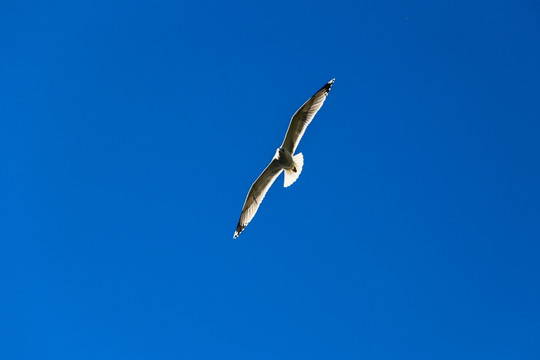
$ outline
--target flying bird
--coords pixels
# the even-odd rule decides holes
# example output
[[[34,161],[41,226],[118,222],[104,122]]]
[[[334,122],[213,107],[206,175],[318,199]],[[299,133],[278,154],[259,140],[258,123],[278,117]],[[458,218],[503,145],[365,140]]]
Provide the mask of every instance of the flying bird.
[[[237,238],[255,215],[268,190],[283,170],[284,172],[284,187],[288,187],[297,180],[302,170],[303,164],[303,156],[301,152],[294,156],[294,153],[307,127],[322,106],[333,84],[335,79],[332,79],[318,91],[298,109],[291,119],[285,138],[282,144],[276,151],[276,153],[271,162],[252,185],[245,200],[237,227],[235,232],[233,238]]]

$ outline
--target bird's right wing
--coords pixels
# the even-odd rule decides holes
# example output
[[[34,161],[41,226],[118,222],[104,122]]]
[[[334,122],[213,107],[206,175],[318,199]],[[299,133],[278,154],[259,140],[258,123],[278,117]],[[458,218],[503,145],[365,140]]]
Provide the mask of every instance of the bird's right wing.
[[[237,227],[233,237],[236,238],[244,229],[252,219],[257,211],[268,190],[279,175],[283,169],[278,165],[277,160],[273,159],[271,162],[252,185],[249,191],[245,201]]]
[[[335,79],[332,79],[303,104],[296,112],[291,119],[282,147],[289,151],[290,154],[293,155],[307,127],[322,106],[333,84]]]

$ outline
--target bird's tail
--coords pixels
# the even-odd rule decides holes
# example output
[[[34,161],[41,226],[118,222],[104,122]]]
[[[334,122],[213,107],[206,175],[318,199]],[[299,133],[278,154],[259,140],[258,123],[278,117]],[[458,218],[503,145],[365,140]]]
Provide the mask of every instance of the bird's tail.
[[[284,171],[284,187],[287,187],[294,183],[298,178],[302,170],[303,164],[303,157],[302,153],[298,153],[297,155],[293,156],[294,167],[292,169]]]

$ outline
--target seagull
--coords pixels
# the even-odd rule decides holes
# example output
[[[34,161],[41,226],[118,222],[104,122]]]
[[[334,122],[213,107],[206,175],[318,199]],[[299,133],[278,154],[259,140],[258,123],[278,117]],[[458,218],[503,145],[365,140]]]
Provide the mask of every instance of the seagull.
[[[255,215],[268,190],[283,170],[284,172],[284,187],[288,187],[297,180],[302,170],[303,164],[303,156],[301,152],[294,156],[294,153],[307,127],[322,106],[333,84],[335,79],[332,79],[319,90],[297,110],[291,119],[285,138],[281,146],[277,150],[271,162],[252,185],[245,200],[239,220],[233,238],[237,238]]]

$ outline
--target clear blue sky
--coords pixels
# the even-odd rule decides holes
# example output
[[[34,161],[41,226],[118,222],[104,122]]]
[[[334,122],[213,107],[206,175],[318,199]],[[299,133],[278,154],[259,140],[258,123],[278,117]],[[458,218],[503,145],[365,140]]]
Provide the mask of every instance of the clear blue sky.
[[[540,353],[540,7],[538,1],[278,1],[266,2],[134,1],[3,1],[0,14],[0,359],[32,359],[539,359]],[[237,240],[231,239],[248,189],[281,145],[291,114],[333,76],[337,79],[325,104],[308,129],[299,147],[306,161],[301,177],[293,186],[284,190],[282,177],[271,188],[255,218]]]

